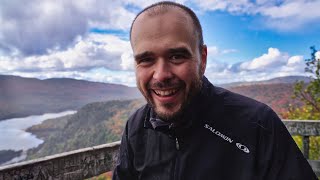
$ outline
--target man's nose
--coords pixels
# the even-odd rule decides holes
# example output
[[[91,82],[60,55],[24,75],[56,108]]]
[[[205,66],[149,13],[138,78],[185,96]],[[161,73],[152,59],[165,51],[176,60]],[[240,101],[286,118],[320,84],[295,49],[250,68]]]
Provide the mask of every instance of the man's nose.
[[[171,79],[173,76],[172,70],[170,65],[168,61],[167,63],[165,59],[159,59],[156,64],[153,75],[153,79],[157,80],[158,81],[163,81],[169,79]]]

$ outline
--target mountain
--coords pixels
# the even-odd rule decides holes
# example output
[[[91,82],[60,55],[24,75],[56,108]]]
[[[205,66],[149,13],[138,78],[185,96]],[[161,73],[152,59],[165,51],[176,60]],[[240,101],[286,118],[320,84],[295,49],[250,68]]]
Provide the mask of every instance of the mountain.
[[[41,80],[33,78],[27,78],[15,76],[0,75],[0,120],[31,115],[42,114],[48,112],[58,112],[68,110],[74,110],[92,102],[122,99],[133,99],[142,97],[137,88],[129,87],[121,85],[105,83],[91,82],[83,80],[79,80],[64,78],[58,78]]]
[[[292,84],[298,81],[310,82],[311,78],[310,77],[302,76],[287,76],[283,77],[279,77],[267,80],[262,81],[258,81],[242,82],[236,82],[224,84],[220,84],[219,86],[227,88],[229,87],[242,86],[246,86],[260,84],[277,84],[281,83],[288,84]]]
[[[33,126],[26,131],[30,132],[45,141],[38,147],[28,151],[28,159],[36,158],[59,153],[97,145],[116,141],[120,140],[124,127],[126,121],[131,114],[145,103],[145,101],[141,99],[137,100],[130,100],[120,101],[118,100],[112,101],[91,103],[86,105],[77,111],[77,113],[54,119],[47,120],[38,125]]]
[[[231,87],[227,87],[228,90],[241,94],[259,101],[264,103],[271,107],[280,117],[288,111],[289,105],[289,104],[293,104],[298,106],[302,103],[295,99],[292,99],[293,94],[294,90],[293,84],[289,83],[279,83],[269,84],[265,83],[267,84],[255,84],[236,86]]]
[[[290,104],[299,106],[303,104],[296,99],[292,99],[294,92],[294,83],[298,81],[303,81],[307,83],[310,82],[311,78],[303,76],[289,76],[285,77],[281,77],[275,78],[268,80],[262,81],[244,82],[240,82],[218,85],[236,93],[255,99],[268,105],[281,117],[287,112]]]

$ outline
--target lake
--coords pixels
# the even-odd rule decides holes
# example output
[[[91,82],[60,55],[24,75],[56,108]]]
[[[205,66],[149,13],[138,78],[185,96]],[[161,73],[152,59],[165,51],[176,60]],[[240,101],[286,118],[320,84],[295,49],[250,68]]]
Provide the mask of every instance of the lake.
[[[36,147],[42,143],[43,143],[43,140],[39,139],[34,135],[30,133],[25,131],[28,128],[34,125],[40,124],[42,122],[47,119],[55,118],[76,113],[76,111],[68,110],[70,111],[66,111],[58,113],[48,113],[41,115],[36,115],[20,118],[16,118],[8,119],[0,121],[0,130],[1,134],[0,137],[0,150],[13,150],[17,151],[19,150],[23,150],[21,157],[17,157],[15,161],[18,161],[24,159],[26,155],[26,152],[28,149]]]

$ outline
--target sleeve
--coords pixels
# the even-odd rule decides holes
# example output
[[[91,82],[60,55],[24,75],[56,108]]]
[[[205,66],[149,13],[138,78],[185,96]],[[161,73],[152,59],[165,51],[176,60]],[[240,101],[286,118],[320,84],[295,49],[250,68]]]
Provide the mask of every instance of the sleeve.
[[[137,174],[134,170],[132,160],[133,160],[132,155],[132,151],[129,144],[128,137],[128,122],[127,122],[124,133],[123,134],[121,142],[119,154],[117,162],[117,164],[114,170],[112,179],[115,180],[133,180],[138,179]]]
[[[294,141],[285,126],[280,119],[268,106],[265,116],[267,123],[265,124],[269,130],[268,133],[265,133],[260,136],[260,140],[263,148],[260,149],[260,156],[259,158],[262,165],[264,167],[262,171],[263,173],[262,179],[271,180],[279,180],[277,179],[286,180],[316,180],[317,178],[311,167]]]

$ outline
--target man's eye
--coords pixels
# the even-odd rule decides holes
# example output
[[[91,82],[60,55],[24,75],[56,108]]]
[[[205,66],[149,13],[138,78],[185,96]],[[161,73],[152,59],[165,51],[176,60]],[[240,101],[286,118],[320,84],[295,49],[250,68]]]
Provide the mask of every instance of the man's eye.
[[[170,59],[173,63],[177,63],[178,64],[184,62],[185,59],[187,59],[187,57],[183,55],[179,54],[175,54],[177,55],[172,55],[170,58]]]
[[[153,60],[153,58],[143,58],[141,59],[140,59],[137,61],[139,65],[140,64],[147,64],[152,62]]]
[[[172,55],[171,58],[173,60],[185,58],[183,55]]]

